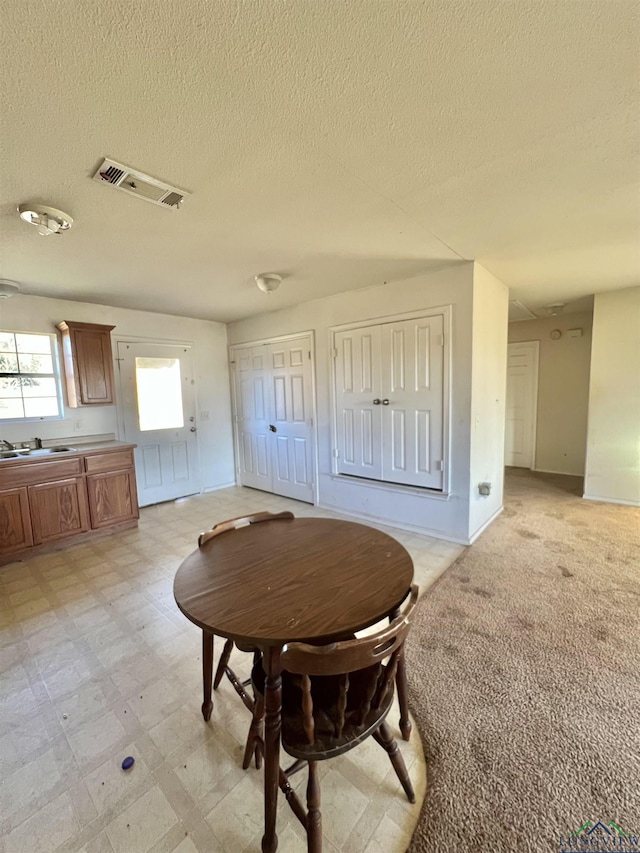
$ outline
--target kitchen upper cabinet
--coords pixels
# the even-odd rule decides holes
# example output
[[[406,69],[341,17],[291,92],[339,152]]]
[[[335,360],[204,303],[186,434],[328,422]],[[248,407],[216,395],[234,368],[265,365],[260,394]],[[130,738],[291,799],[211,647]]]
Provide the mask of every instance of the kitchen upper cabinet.
[[[97,405],[108,405],[115,403],[112,353],[110,333],[115,326],[63,321],[56,325],[61,332],[68,401],[70,407]]]
[[[34,538],[36,545],[63,538],[87,531],[89,527],[86,491],[82,476],[28,487]]]
[[[7,554],[26,549],[33,545],[33,541],[29,508],[27,487],[5,489],[0,491],[0,554]]]

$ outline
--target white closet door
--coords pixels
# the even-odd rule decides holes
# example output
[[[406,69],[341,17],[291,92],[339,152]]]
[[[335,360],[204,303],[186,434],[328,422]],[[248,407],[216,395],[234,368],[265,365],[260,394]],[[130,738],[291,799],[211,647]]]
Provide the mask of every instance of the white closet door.
[[[386,481],[435,489],[443,488],[443,392],[444,320],[442,314],[421,319],[385,324],[381,327],[381,347],[383,404],[381,408],[383,420],[383,462],[382,479]]]
[[[264,345],[239,349],[236,352],[235,376],[236,382],[236,413],[238,433],[238,448],[240,472],[240,482],[244,485],[271,491],[272,487],[270,456],[269,405],[269,347]]]
[[[312,443],[313,427],[312,418],[311,343],[310,336],[274,343],[269,346],[271,433],[270,437],[271,451],[272,491],[280,495],[313,503],[313,450]]]
[[[337,469],[339,473],[382,480],[382,421],[380,355],[380,326],[372,326],[336,333],[335,338],[336,356],[335,360],[337,435]]]

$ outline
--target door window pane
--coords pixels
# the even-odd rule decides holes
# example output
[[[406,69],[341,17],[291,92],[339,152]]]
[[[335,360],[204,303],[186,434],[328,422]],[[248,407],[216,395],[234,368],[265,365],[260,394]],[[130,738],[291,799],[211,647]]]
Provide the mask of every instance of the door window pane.
[[[180,360],[168,358],[136,357],[136,379],[139,425],[140,431],[144,431],[180,428],[184,426],[184,418],[182,398]]]

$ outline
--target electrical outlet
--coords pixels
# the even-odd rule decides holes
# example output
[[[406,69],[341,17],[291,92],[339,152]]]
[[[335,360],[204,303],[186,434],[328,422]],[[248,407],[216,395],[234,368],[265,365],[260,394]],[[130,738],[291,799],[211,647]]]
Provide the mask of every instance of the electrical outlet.
[[[74,431],[78,432],[83,430],[84,426],[83,420],[79,419],[74,419],[73,421],[73,425]]]
[[[210,417],[209,411],[201,411],[200,416],[201,421],[208,421]]]

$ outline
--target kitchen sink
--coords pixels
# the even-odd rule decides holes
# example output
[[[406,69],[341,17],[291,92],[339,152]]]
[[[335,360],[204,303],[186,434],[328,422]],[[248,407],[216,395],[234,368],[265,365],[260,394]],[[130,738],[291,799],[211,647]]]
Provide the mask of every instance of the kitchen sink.
[[[65,446],[58,447],[34,449],[26,449],[8,450],[0,451],[0,460],[26,457],[41,456],[45,456],[58,453],[69,452],[75,452],[76,448]]]

